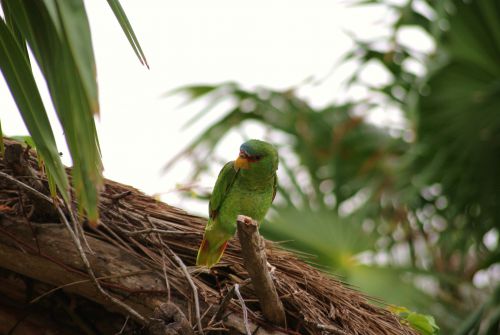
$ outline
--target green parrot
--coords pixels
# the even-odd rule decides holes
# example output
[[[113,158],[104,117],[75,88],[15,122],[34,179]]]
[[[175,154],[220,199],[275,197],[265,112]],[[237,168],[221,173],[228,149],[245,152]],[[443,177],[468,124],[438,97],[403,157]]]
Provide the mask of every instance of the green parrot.
[[[199,248],[196,263],[201,266],[211,267],[219,261],[227,245],[228,240],[232,238],[236,230],[236,222],[238,214],[248,216],[259,222],[263,220],[275,197],[277,186],[278,153],[272,145],[263,141],[252,139],[242,144],[238,158],[225,164],[219,174],[212,193],[209,204],[209,219],[205,229],[204,237]]]

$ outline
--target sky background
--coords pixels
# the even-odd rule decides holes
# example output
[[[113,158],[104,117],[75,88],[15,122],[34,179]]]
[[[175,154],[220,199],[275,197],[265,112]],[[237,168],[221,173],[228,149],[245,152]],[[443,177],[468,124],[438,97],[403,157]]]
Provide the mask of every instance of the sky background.
[[[106,177],[135,187],[149,194],[163,194],[162,199],[170,204],[185,207],[185,202],[174,189],[185,181],[187,162],[183,162],[163,175],[161,171],[165,163],[183,148],[211,122],[222,116],[223,110],[216,110],[188,129],[182,129],[183,124],[192,117],[202,104],[179,108],[185,99],[181,96],[163,97],[165,92],[187,84],[212,84],[235,80],[249,89],[259,85],[281,90],[298,84],[311,77],[321,81],[321,85],[305,85],[299,91],[299,95],[318,107],[337,98],[342,79],[354,69],[348,66],[336,68],[340,59],[353,45],[347,31],[367,39],[387,33],[384,22],[392,20],[390,11],[374,8],[349,8],[344,1],[321,0],[239,1],[230,0],[198,1],[189,0],[175,1],[121,1],[149,62],[150,70],[140,64],[105,0],[90,0],[85,2],[90,21],[97,65],[101,112],[101,116],[97,123]],[[0,117],[5,135],[26,135],[27,131],[2,77],[0,83]],[[230,136],[220,146],[227,160],[235,159],[240,141]],[[53,113],[52,121],[59,148],[66,164],[70,164],[61,129]],[[397,122],[398,115],[382,108],[372,116],[374,123]],[[375,66],[366,71],[365,76],[374,82],[381,84],[390,78]],[[52,106],[45,85],[38,74],[38,81],[46,106]],[[407,36],[427,49],[426,40],[416,32],[409,31]],[[248,131],[252,137],[260,137],[259,126],[249,126]],[[201,180],[200,186],[210,188],[217,177],[215,173],[210,180]]]

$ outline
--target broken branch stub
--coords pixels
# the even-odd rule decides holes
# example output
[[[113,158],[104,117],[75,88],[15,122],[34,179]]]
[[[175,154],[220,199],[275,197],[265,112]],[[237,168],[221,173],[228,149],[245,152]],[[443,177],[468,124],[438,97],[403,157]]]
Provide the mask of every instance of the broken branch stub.
[[[268,262],[266,256],[264,242],[258,231],[258,223],[251,218],[239,215],[237,221],[237,225],[238,237],[240,241],[242,254],[245,267],[249,274],[256,295],[259,301],[262,312],[265,318],[277,325],[282,326],[286,326],[286,319],[283,305],[278,295],[267,266]]]

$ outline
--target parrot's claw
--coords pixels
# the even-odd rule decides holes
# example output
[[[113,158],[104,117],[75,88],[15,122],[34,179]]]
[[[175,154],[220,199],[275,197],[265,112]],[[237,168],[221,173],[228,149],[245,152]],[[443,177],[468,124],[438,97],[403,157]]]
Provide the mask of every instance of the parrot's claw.
[[[243,215],[238,215],[237,220],[246,224],[247,225],[257,225],[256,221],[255,221],[250,217]]]

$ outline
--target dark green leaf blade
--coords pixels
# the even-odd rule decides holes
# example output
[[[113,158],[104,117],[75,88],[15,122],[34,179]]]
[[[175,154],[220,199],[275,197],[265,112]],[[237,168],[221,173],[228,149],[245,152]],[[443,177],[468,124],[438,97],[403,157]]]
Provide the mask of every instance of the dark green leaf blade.
[[[9,1],[10,5],[14,8],[15,20],[23,33],[41,69],[47,83],[55,109],[61,123],[71,155],[73,161],[72,180],[81,214],[85,211],[90,223],[97,222],[98,214],[98,195],[102,182],[102,166],[96,130],[92,112],[92,107],[85,90],[85,86],[79,71],[92,69],[78,68],[77,62],[73,56],[73,51],[66,39],[65,25],[64,12],[58,10],[56,5],[52,2],[25,2]],[[93,73],[88,76],[93,78]],[[85,10],[81,6],[79,10]],[[91,49],[91,45],[85,48]]]
[[[12,13],[7,1],[0,1],[1,6],[4,13],[5,21],[7,25],[11,30],[13,35],[16,39],[23,52],[28,60],[29,63],[29,60],[28,53],[26,45],[26,41],[24,37],[20,31],[16,23],[13,19]]]
[[[96,78],[96,70],[95,59],[92,46],[90,27],[84,5],[82,0],[55,1],[55,6],[57,17],[51,17],[55,26],[60,28],[59,34],[64,45],[67,45],[69,51],[74,61],[76,69],[82,84],[93,114],[98,114],[99,110],[98,95],[98,90]],[[51,3],[55,0],[45,0],[46,3]]]
[[[45,163],[47,170],[51,174],[65,201],[69,202],[69,189],[67,177],[58,152],[51,126],[32,73],[31,68],[23,52],[9,29],[3,20],[0,20],[0,67],[15,101],[21,113],[23,119],[37,147],[38,152],[42,157]]]
[[[142,64],[149,68],[149,66],[145,56],[138,40],[128,19],[119,1],[117,0],[107,0],[109,5],[110,6],[118,21],[129,42],[141,63]]]

